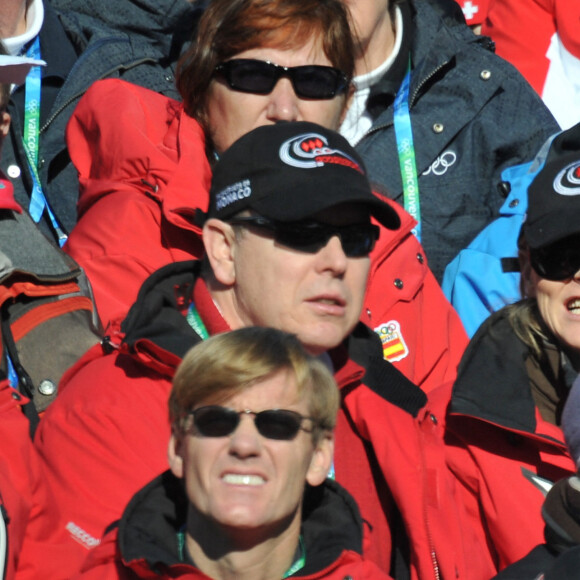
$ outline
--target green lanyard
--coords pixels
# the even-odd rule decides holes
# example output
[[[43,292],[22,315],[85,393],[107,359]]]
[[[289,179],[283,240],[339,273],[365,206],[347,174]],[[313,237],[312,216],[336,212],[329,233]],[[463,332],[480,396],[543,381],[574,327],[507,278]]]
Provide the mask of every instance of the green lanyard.
[[[283,576],[283,580],[287,578],[304,568],[306,560],[305,549],[302,534],[299,537],[299,543],[297,551],[298,553],[294,562]],[[185,562],[185,533],[183,529],[177,532],[178,557],[181,562]]]
[[[418,223],[413,232],[420,241],[421,237],[421,217],[418,179],[409,105],[411,62],[409,57],[408,69],[402,84],[396,96],[394,106],[394,124],[404,195],[404,207],[415,219]]]
[[[203,340],[209,339],[209,334],[196,308],[194,303],[192,302],[189,307],[186,317],[187,322],[196,333]]]

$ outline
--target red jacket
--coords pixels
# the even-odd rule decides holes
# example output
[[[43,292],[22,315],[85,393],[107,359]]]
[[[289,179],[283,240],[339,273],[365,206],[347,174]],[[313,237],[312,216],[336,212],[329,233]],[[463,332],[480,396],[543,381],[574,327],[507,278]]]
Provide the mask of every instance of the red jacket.
[[[65,376],[58,399],[50,406],[39,427],[35,441],[47,481],[53,488],[53,496],[44,516],[36,519],[28,536],[37,548],[24,578],[68,578],[79,568],[88,550],[97,544],[106,526],[119,518],[126,504],[141,487],[166,468],[166,448],[170,433],[167,415],[167,400],[175,367],[192,344],[199,340],[180,310],[189,303],[174,294],[176,289],[188,296],[195,283],[193,298],[210,334],[228,330],[202,281],[195,282],[199,263],[183,262],[165,267],[148,278],[120,333],[115,331],[108,342],[89,351]],[[479,547],[471,542],[472,536],[459,503],[455,499],[454,485],[445,469],[441,428],[427,410],[425,394],[382,358],[380,341],[366,326],[359,324],[344,346],[332,353],[338,383],[344,397],[336,431],[335,477],[357,500],[365,525],[364,555],[387,572],[390,568],[392,543],[406,553],[404,538],[409,538],[411,579],[463,578],[486,579],[490,571],[479,565]]]
[[[544,543],[544,522],[541,511],[545,495],[554,482],[575,472],[575,466],[565,444],[561,428],[543,419],[533,399],[530,381],[539,382],[540,374],[524,362],[532,356],[525,345],[517,338],[505,318],[505,311],[499,311],[487,320],[472,340],[461,363],[456,384],[443,386],[430,394],[431,405],[443,422],[446,407],[446,449],[447,463],[457,480],[460,500],[468,512],[472,513],[485,524],[473,530],[481,535],[476,541],[483,547],[482,554],[497,571],[522,558],[537,545]],[[566,374],[558,371],[545,373],[552,383],[561,382],[561,393]]]
[[[37,459],[29,433],[29,422],[23,413],[22,406],[29,401],[13,389],[7,380],[0,380],[0,438],[2,442],[0,458],[0,577],[4,580],[12,580],[15,576],[15,570],[18,564],[24,536],[32,507],[32,497],[37,481]]]
[[[194,208],[207,209],[211,170],[205,154],[205,140],[200,126],[182,110],[177,102],[143,88],[118,80],[105,80],[94,85],[81,100],[67,127],[67,139],[72,159],[79,173],[81,191],[78,208],[79,220],[64,248],[85,270],[93,287],[98,310],[105,326],[112,320],[124,318],[145,279],[157,269],[172,262],[200,258],[202,253],[200,230],[193,222]],[[381,227],[381,236],[373,253],[367,295],[360,320],[380,333],[385,345],[385,356],[404,374],[427,392],[446,381],[454,379],[457,365],[468,340],[462,324],[440,289],[427,264],[422,247],[412,234],[413,219],[399,206],[390,201],[401,217],[402,227],[394,232]]]
[[[182,483],[168,471],[155,479],[136,494],[125,510],[122,518],[104,538],[102,544],[89,554],[80,572],[72,580],[135,580],[141,578],[177,578],[211,580],[179,554],[176,537],[180,529],[184,529],[186,523],[187,501]],[[362,532],[362,523],[355,501],[335,482],[328,480],[312,494],[310,488],[306,488],[305,499],[308,509],[304,511],[301,530],[305,559],[304,566],[291,577],[305,580],[343,580],[350,577],[359,580],[389,580],[389,576],[361,556]]]

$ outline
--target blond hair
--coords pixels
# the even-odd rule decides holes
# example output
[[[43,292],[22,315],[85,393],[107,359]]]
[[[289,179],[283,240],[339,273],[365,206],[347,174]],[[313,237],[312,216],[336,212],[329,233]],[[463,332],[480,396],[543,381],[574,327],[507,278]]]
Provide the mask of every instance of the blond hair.
[[[330,371],[324,363],[306,352],[296,336],[279,330],[263,327],[248,327],[214,336],[189,350],[176,372],[169,400],[169,417],[174,433],[182,433],[189,413],[199,404],[221,404],[247,388],[285,370],[291,373],[295,380],[298,398],[308,397],[308,413],[314,424],[313,439],[316,443],[322,432],[334,429],[340,398],[339,390]],[[277,401],[272,401],[274,408]]]

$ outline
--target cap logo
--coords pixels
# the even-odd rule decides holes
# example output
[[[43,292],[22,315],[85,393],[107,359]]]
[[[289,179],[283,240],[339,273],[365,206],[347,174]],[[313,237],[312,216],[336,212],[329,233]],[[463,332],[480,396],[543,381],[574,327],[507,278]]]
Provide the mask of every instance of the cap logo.
[[[216,211],[219,211],[240,200],[250,197],[252,190],[250,180],[246,179],[229,186],[220,192],[216,194]]]
[[[299,168],[306,169],[321,167],[327,164],[341,165],[354,169],[364,175],[363,169],[357,161],[342,151],[328,146],[328,140],[322,135],[315,133],[306,133],[294,137],[284,142],[281,146],[279,152],[280,159],[288,165]]]
[[[580,161],[573,162],[575,163],[570,164],[560,171],[556,176],[553,183],[554,190],[561,195],[570,196],[580,195]]]

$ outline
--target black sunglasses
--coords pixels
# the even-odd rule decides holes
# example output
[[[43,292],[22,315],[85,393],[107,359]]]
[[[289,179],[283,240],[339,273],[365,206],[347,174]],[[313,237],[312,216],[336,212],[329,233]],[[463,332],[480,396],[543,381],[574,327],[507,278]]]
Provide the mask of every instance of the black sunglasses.
[[[270,94],[281,77],[289,78],[298,97],[308,99],[329,99],[345,91],[349,84],[348,77],[340,70],[329,66],[315,65],[308,65],[293,67],[285,67],[270,62],[252,59],[232,59],[217,65],[214,73],[221,75],[226,81],[231,89],[242,92],[266,95]]]
[[[226,437],[233,433],[239,425],[241,415],[246,414],[254,416],[254,423],[260,435],[269,439],[289,441],[295,439],[300,429],[310,433],[312,429],[307,429],[302,426],[303,421],[312,419],[290,410],[280,409],[272,409],[256,412],[249,410],[236,411],[222,406],[211,405],[198,408],[190,412],[194,420],[194,427],[199,434],[205,437]]]
[[[369,223],[340,226],[334,226],[314,221],[286,222],[275,221],[261,216],[243,216],[230,219],[229,224],[264,229],[272,233],[275,240],[280,244],[295,250],[310,253],[316,253],[325,246],[332,237],[338,236],[341,242],[344,253],[348,257],[363,257],[368,255],[373,249],[379,237],[380,231],[379,227]]]
[[[565,238],[541,248],[535,249],[530,249],[530,260],[533,268],[539,276],[548,280],[559,281],[573,278],[576,273],[580,270],[580,236],[575,235],[570,237]]]

